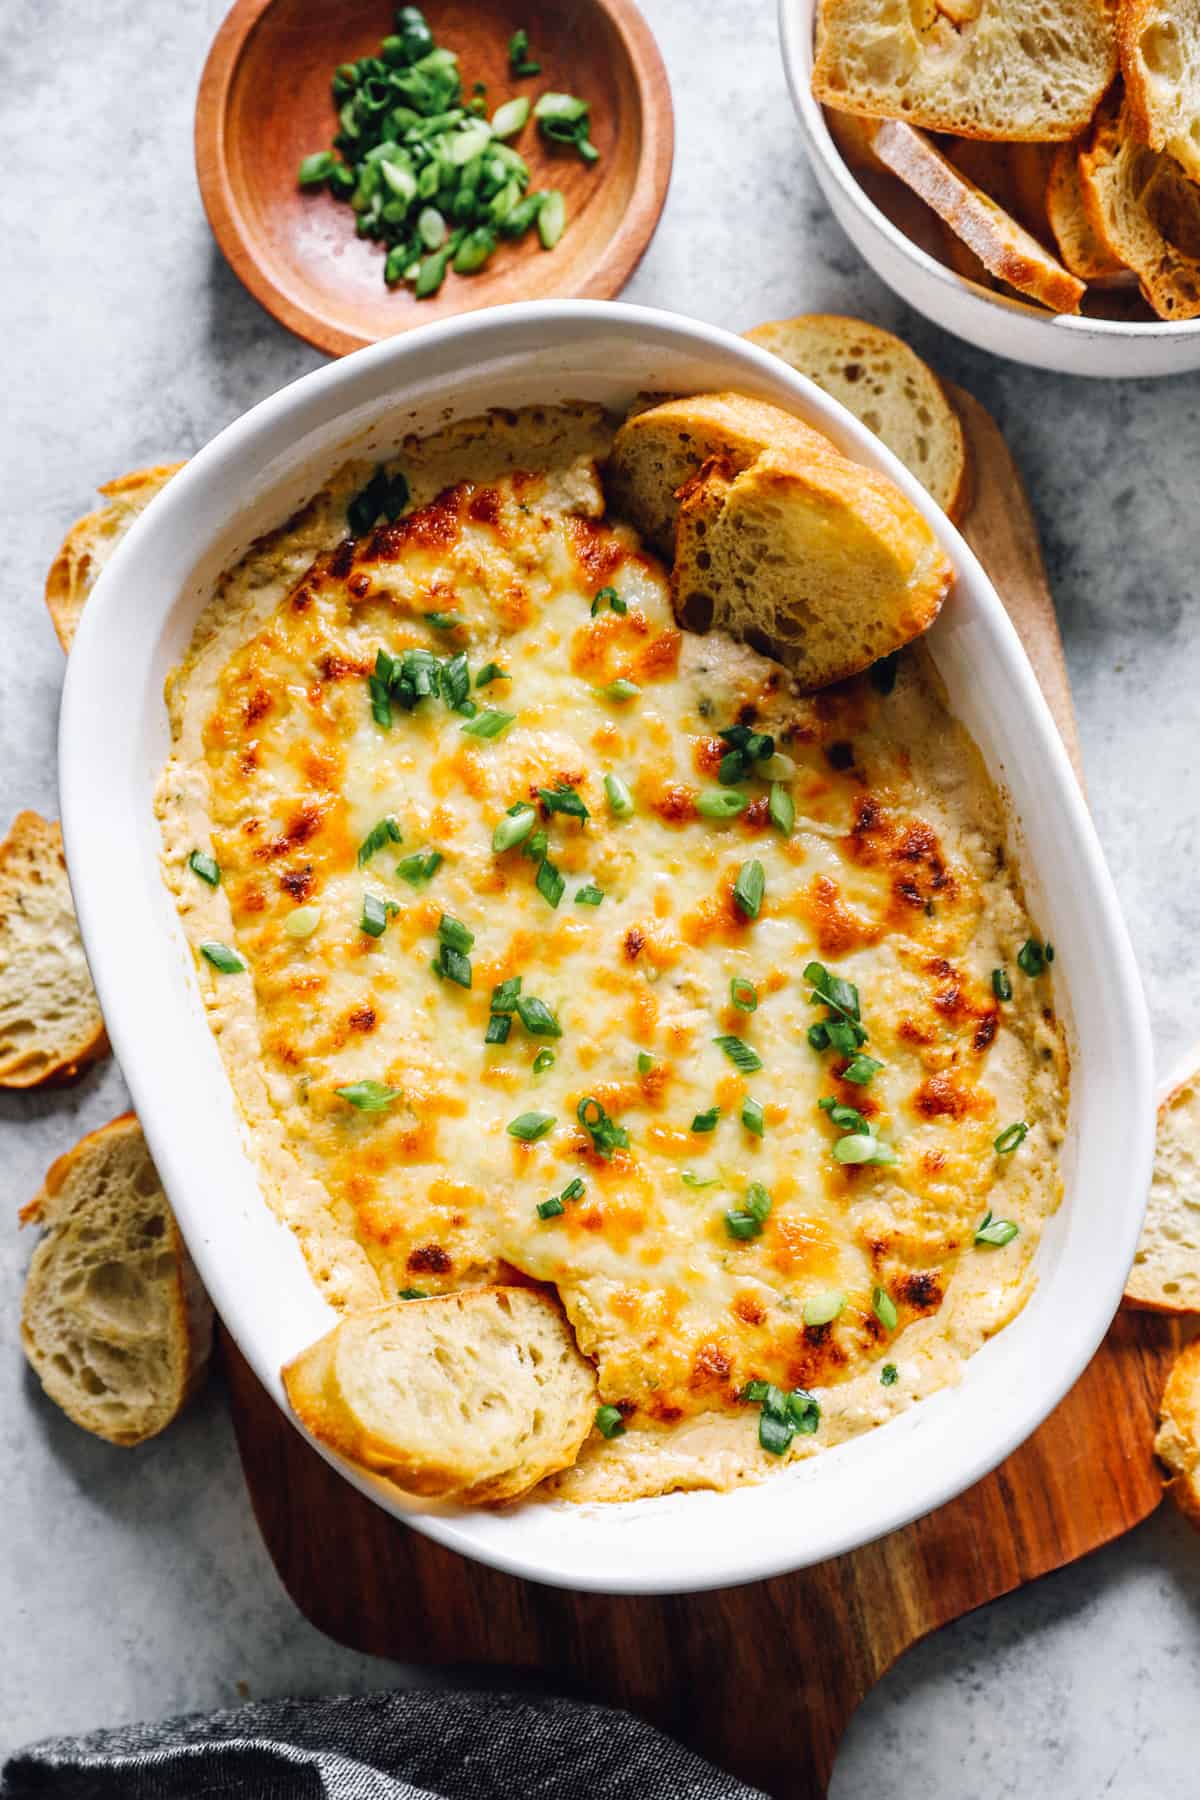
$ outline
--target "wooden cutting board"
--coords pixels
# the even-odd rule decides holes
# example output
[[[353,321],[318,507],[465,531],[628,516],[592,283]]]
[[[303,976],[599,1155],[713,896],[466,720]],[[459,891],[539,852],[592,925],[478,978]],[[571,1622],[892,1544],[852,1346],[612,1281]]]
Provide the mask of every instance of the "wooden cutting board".
[[[907,1647],[943,1623],[1089,1552],[1131,1528],[1158,1505],[1162,1486],[1151,1450],[1158,1396],[1180,1336],[1178,1325],[1152,1315],[1122,1312],[1076,1388],[1034,1436],[990,1477],[934,1514],[856,1553],[791,1576],[720,1592],[672,1598],[613,1598],[541,1588],[469,1562],[402,1526],[342,1482],[280,1414],[227,1338],[225,1344],[236,1432],[256,1517],[282,1582],[306,1618],[334,1639],[362,1651],[414,1664],[455,1664],[468,1684],[470,1665],[502,1666],[539,1675],[553,1688],[604,1700],[645,1716],[713,1761],[782,1800],[804,1800],[824,1794],[842,1732],[859,1700]],[[1078,744],[1062,648],[1027,497],[998,428],[971,397],[957,393],[974,451],[975,497],[963,530],[1009,608],[1078,769]]]

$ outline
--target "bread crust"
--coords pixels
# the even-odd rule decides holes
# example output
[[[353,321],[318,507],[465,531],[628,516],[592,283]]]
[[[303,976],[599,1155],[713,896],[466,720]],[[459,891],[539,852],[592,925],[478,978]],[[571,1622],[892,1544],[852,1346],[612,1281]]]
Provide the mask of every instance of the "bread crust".
[[[1160,1425],[1155,1441],[1155,1453],[1171,1473],[1165,1489],[1184,1515],[1200,1530],[1200,1337],[1186,1345],[1175,1359],[1166,1382],[1160,1407]]]
[[[1057,313],[1078,313],[1086,287],[1027,231],[950,162],[924,133],[907,124],[887,120],[872,140],[876,155],[938,213],[994,276]]]
[[[69,909],[71,904],[60,826],[27,809],[18,813],[0,847],[0,950],[3,946],[7,919],[20,913],[30,881],[51,882],[63,889],[58,903]],[[6,1055],[0,1046],[0,1088],[25,1089],[70,1084],[109,1052],[109,1041],[84,963],[80,979],[87,983],[87,993],[77,995],[83,1016],[75,1034],[35,1060],[27,1044],[15,1042]],[[81,945],[78,960],[82,962]]]
[[[56,634],[64,651],[69,651],[83,609],[101,570],[130,526],[171,477],[184,465],[180,461],[132,471],[98,487],[106,504],[74,522],[46,574],[44,597]]]
[[[1167,1298],[1160,1278],[1149,1274],[1142,1259],[1143,1247],[1151,1246],[1166,1217],[1182,1214],[1186,1197],[1179,1192],[1180,1183],[1188,1180],[1186,1169],[1181,1172],[1170,1166],[1169,1134],[1174,1128],[1177,1115],[1183,1120],[1184,1133],[1195,1139],[1194,1158],[1200,1166],[1200,1067],[1196,1067],[1173,1085],[1158,1105],[1156,1120],[1157,1147],[1154,1179],[1141,1243],[1122,1298],[1126,1307],[1173,1317],[1189,1317],[1200,1311],[1200,1298],[1196,1304]],[[1189,1254],[1185,1228],[1177,1223],[1172,1235],[1184,1258]],[[1167,1190],[1167,1206],[1160,1210],[1155,1203],[1156,1190]],[[1196,1192],[1196,1206],[1200,1214],[1200,1192]]]
[[[1127,99],[1117,113],[1112,106],[1101,115],[1078,162],[1085,210],[1094,231],[1108,253],[1135,271],[1144,296],[1159,317],[1167,320],[1200,317],[1200,260],[1167,238],[1156,215],[1160,198],[1168,209],[1173,199],[1193,213],[1193,227],[1200,231],[1200,192],[1169,153],[1155,151],[1137,139]]]
[[[1169,151],[1192,180],[1200,181],[1200,145],[1190,131],[1173,132],[1156,103],[1141,41],[1156,16],[1171,24],[1186,41],[1194,35],[1195,19],[1178,18],[1179,7],[1164,8],[1161,0],[1121,0],[1118,22],[1118,44],[1120,63],[1132,128],[1137,137],[1155,151]],[[1192,43],[1193,58],[1200,64],[1200,46]]]

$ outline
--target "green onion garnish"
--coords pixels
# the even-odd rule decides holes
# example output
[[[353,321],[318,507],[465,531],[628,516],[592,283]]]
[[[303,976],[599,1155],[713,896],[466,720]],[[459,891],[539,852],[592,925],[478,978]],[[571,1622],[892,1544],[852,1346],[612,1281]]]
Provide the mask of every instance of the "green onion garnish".
[[[835,1160],[844,1165],[872,1165],[881,1166],[894,1164],[897,1160],[896,1152],[871,1134],[854,1133],[843,1137],[833,1144],[833,1153]]]
[[[551,1010],[540,998],[519,996],[514,999],[514,1005],[524,1027],[531,1035],[558,1038],[562,1035],[561,1025]]]
[[[475,678],[475,685],[476,689],[486,686],[499,679],[511,679],[507,671],[493,661],[489,661],[477,674]]]
[[[550,189],[542,194],[540,207],[536,214],[538,234],[543,250],[553,250],[561,238],[566,222],[566,201],[560,190]]]
[[[474,718],[466,721],[461,728],[464,733],[483,739],[490,740],[500,736],[514,721],[517,715],[496,709],[486,708]]]
[[[331,151],[313,152],[304,157],[299,165],[298,182],[302,188],[319,187],[325,184],[336,166],[336,160]]]
[[[1034,939],[1028,939],[1023,944],[1017,954],[1018,965],[1027,976],[1035,978],[1044,973],[1046,966],[1053,958],[1052,947]]]
[[[1004,1002],[1012,1001],[1013,995],[1013,990],[1010,978],[1006,970],[1002,967],[992,970],[991,981],[992,991],[997,1000]]]
[[[401,1094],[401,1090],[370,1079],[353,1083],[335,1090],[336,1094],[358,1110],[372,1112],[386,1110]]]
[[[527,77],[541,73],[541,63],[530,58],[528,32],[523,28],[519,28],[512,36],[509,41],[508,51],[510,72],[517,77]]]
[[[552,908],[557,908],[565,889],[565,880],[558,868],[547,858],[543,858],[539,866],[535,880],[537,889]]]
[[[444,913],[440,917],[437,932],[438,938],[442,943],[462,952],[467,952],[474,946],[475,940],[474,934],[460,921],[452,916]]]
[[[536,811],[531,805],[521,804],[498,820],[493,832],[492,844],[493,852],[502,853],[521,843],[533,830],[537,816]]]
[[[397,518],[409,501],[409,489],[406,477],[398,472],[389,478],[385,466],[379,464],[365,486],[349,503],[346,516],[350,531],[356,537],[366,536],[381,517],[390,522]]]
[[[819,1327],[832,1323],[840,1315],[846,1304],[845,1294],[838,1290],[827,1290],[810,1297],[804,1302],[802,1310],[803,1319],[806,1326]]]
[[[743,1012],[752,1013],[756,1010],[758,1002],[756,987],[746,978],[736,976],[731,978],[730,991],[732,1004]]]
[[[360,922],[360,929],[369,936],[377,938],[382,935],[390,918],[398,909],[395,903],[368,891],[364,894]]]
[[[219,972],[228,974],[245,971],[248,965],[238,952],[218,941],[211,941],[200,944],[201,955]]]
[[[599,906],[604,898],[604,892],[593,883],[589,883],[577,890],[573,899],[576,905]]]
[[[749,804],[749,797],[737,789],[717,789],[703,790],[696,798],[695,805],[698,815],[714,820],[728,820],[743,812]]]
[[[522,976],[508,978],[494,987],[489,1006],[493,1012],[510,1014],[516,1009],[516,1002],[522,988]]]
[[[883,1063],[863,1053],[859,1052],[855,1054],[842,1072],[841,1079],[857,1085],[867,1085],[876,1073],[883,1067]]]
[[[461,614],[432,611],[423,615],[427,623],[439,630],[451,630],[459,628],[465,624]]]
[[[639,696],[641,689],[637,684],[626,678],[619,678],[596,690],[598,696],[613,702],[622,703],[632,700]]]
[[[765,1120],[763,1108],[760,1103],[748,1095],[744,1100],[741,1111],[741,1121],[744,1127],[754,1135],[760,1137],[764,1135]]]
[[[654,1066],[654,1058],[648,1053],[643,1051],[638,1053],[636,1061],[636,1066],[638,1074],[645,1074],[650,1072]]]
[[[686,1186],[695,1189],[701,1189],[718,1185],[720,1176],[702,1176],[690,1169],[684,1169],[681,1173],[681,1179]]]
[[[994,1150],[1001,1155],[1011,1154],[1021,1145],[1028,1133],[1029,1128],[1026,1122],[1020,1121],[1010,1125],[999,1134],[994,1141]]]
[[[978,1245],[1001,1247],[1009,1243],[1018,1235],[1019,1227],[1015,1222],[994,1219],[989,1208],[974,1235],[974,1242]]]
[[[582,1178],[576,1177],[571,1180],[563,1190],[560,1197],[565,1201],[574,1201],[580,1199],[585,1191],[585,1183]]]
[[[519,96],[501,104],[494,113],[491,122],[493,138],[504,141],[517,135],[527,122],[530,111],[530,103],[527,97]]]
[[[898,1310],[892,1298],[882,1286],[876,1285],[873,1291],[872,1300],[873,1312],[882,1327],[889,1332],[896,1330],[898,1323]]]
[[[795,819],[795,806],[790,790],[778,782],[774,782],[771,787],[768,805],[768,811],[771,822],[782,835],[789,836],[793,830]]]
[[[537,1204],[536,1211],[539,1219],[544,1220],[563,1215],[565,1210],[562,1200],[556,1196]]]
[[[552,814],[558,813],[586,821],[590,815],[586,805],[575,789],[565,782],[560,782],[554,789],[539,788],[538,793],[547,811]]]
[[[628,1147],[630,1142],[628,1131],[612,1119],[598,1100],[591,1096],[584,1096],[577,1105],[576,1117],[592,1139],[592,1148],[606,1160],[611,1160],[614,1149]]]
[[[469,957],[448,944],[442,944],[432,966],[435,974],[469,990],[472,985],[472,968]]]
[[[760,1405],[762,1410],[759,1425],[759,1441],[762,1448],[772,1455],[784,1455],[797,1435],[812,1435],[817,1431],[820,1421],[820,1406],[814,1396],[805,1390],[797,1388],[788,1393],[762,1380],[755,1380],[746,1384],[739,1397],[743,1402]]]
[[[357,855],[357,864],[361,868],[369,861],[371,857],[389,842],[400,843],[402,839],[402,833],[399,825],[394,816],[388,814],[373,826],[358,848]]]
[[[523,1142],[535,1142],[544,1136],[554,1127],[555,1116],[538,1112],[529,1112],[521,1115],[509,1122],[506,1128],[508,1134]]]
[[[765,890],[765,873],[761,862],[753,860],[742,864],[733,889],[734,902],[743,915],[752,920],[758,918]]]
[[[427,1291],[414,1287],[399,1290],[397,1298],[403,1301],[423,1300],[429,1297]]]
[[[771,1210],[771,1202],[768,1190],[760,1183],[752,1181],[747,1188],[742,1208],[725,1212],[724,1216],[727,1232],[736,1239],[745,1240],[758,1236]]]
[[[474,716],[476,711],[474,703],[468,698],[471,682],[466,652],[462,652],[442,664],[440,682],[443,698],[451,710],[460,712],[469,717]]]
[[[414,887],[422,885],[430,880],[445,858],[436,850],[427,850],[413,853],[402,859],[396,866],[396,874]]]
[[[219,865],[213,857],[199,850],[193,850],[188,859],[188,866],[196,876],[212,888],[218,886],[221,878]]]
[[[598,590],[591,603],[590,613],[593,618],[600,612],[605,604],[610,605],[613,611],[623,615],[627,613],[627,605],[619,599],[616,589],[611,586],[605,586]]]
[[[712,1040],[742,1074],[750,1074],[760,1071],[763,1065],[757,1053],[739,1037],[733,1034],[722,1034]]]
[[[712,1133],[715,1129],[720,1115],[718,1106],[714,1105],[705,1111],[695,1115],[691,1123],[690,1130],[695,1133]]]
[[[889,1386],[893,1385],[898,1381],[899,1373],[896,1364],[888,1363],[882,1366],[880,1374],[880,1385]]]
[[[321,917],[321,909],[313,904],[296,908],[284,921],[283,930],[289,937],[302,942],[312,935],[319,925]]]
[[[634,812],[634,802],[630,790],[622,778],[615,774],[609,773],[604,776],[604,784],[610,811],[615,818],[626,818]]]
[[[620,1411],[615,1405],[603,1405],[597,1411],[595,1417],[595,1426],[607,1440],[623,1434],[626,1428]]]
[[[510,1034],[511,1026],[511,1018],[510,1014],[493,1012],[489,1017],[484,1039],[485,1045],[498,1045],[506,1043]]]
[[[590,141],[589,122],[590,109],[588,103],[570,94],[547,92],[540,97],[534,108],[534,115],[543,136],[556,145],[575,147],[585,161],[590,163],[598,160],[599,153]]]
[[[554,1066],[555,1060],[554,1053],[545,1047],[536,1054],[532,1066],[533,1075],[539,1075]]]

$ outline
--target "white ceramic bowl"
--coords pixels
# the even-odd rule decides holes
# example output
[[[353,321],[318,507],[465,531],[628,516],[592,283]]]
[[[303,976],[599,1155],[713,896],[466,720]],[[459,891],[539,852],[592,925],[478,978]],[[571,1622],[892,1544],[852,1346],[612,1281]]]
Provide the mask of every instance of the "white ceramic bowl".
[[[980,348],[1045,369],[1096,377],[1139,377],[1177,374],[1200,368],[1200,321],[1128,323],[1048,313],[1044,308],[988,290],[958,275],[908,238],[866,194],[836,146],[811,87],[816,0],[779,0],[779,29],[785,69],[814,174],[836,219],[875,272],[910,305],[956,336]]]
[[[262,1200],[223,1067],[203,1013],[191,955],[160,873],[151,794],[170,743],[162,696],[165,673],[181,658],[218,574],[260,533],[284,520],[350,452],[389,455],[403,435],[490,407],[575,399],[624,406],[641,389],[682,392],[731,387],[765,398],[816,424],[853,456],[888,473],[931,520],[955,565],[958,583],[929,639],[952,703],[1010,795],[1036,915],[1059,949],[1054,973],[1075,1048],[1065,1200],[1039,1254],[1039,1286],[1022,1315],[969,1362],[963,1381],[874,1432],[734,1494],[681,1494],[609,1507],[527,1506],[505,1514],[407,1513],[417,1528],[472,1557],[544,1582],[609,1591],[676,1591],[727,1585],[805,1565],[860,1545],[945,1501],[987,1472],[1044,1419],[1092,1356],[1115,1310],[1136,1241],[1149,1177],[1153,1110],[1149,1029],[1136,970],[1101,851],[1054,726],[1006,613],[970,551],[911,476],[841,407],[768,354],[716,328],[630,305],[558,301],[502,307],[404,334],[322,368],[254,408],[195,456],[132,529],[90,598],[68,665],[61,724],[61,803],[67,854],[83,936],[113,1043],[182,1230],[219,1312],[266,1388],[284,1406],[279,1366],[329,1327],[334,1317],[308,1276],[297,1243]],[[381,1483],[346,1469],[349,1480],[393,1511],[403,1509]]]

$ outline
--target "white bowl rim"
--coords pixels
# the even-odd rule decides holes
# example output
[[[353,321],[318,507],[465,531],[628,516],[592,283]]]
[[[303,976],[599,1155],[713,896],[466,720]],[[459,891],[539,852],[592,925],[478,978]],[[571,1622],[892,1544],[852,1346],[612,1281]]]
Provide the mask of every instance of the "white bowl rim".
[[[307,1439],[352,1485],[438,1542],[506,1572],[552,1585],[610,1593],[678,1593],[739,1584],[806,1566],[861,1546],[943,1505],[996,1466],[1048,1416],[1090,1361],[1116,1310],[1140,1229],[1153,1143],[1152,1052],[1148,1017],[1133,954],[1096,834],[1046,703],[1003,605],[967,545],[908,470],[839,404],[765,351],[715,326],[659,310],[610,301],[521,302],[443,321],[376,344],[312,372],[254,406],[200,450],[139,519],[102,574],[86,609],[68,663],[60,721],[60,793],[64,841],[81,930],[113,1045],[198,1268],[237,1344],[291,1423],[300,1429],[283,1398],[279,1370],[257,1353],[255,1320],[233,1284],[228,1258],[210,1250],[189,1172],[155,1115],[153,1058],[136,1005],[127,997],[119,929],[114,937],[109,845],[93,812],[103,790],[101,743],[112,717],[107,696],[98,696],[90,668],[117,640],[112,631],[122,581],[135,585],[138,560],[164,541],[182,567],[190,513],[237,489],[232,479],[270,463],[272,449],[317,428],[330,430],[371,387],[381,412],[403,392],[403,375],[388,376],[451,343],[466,355],[526,335],[530,357],[559,331],[564,342],[602,332],[628,333],[641,348],[735,359],[751,388],[770,388],[863,461],[888,473],[927,517],[946,548],[986,625],[995,689],[1012,694],[1061,813],[1061,827],[1075,860],[1076,884],[1095,906],[1095,929],[1104,940],[1107,1003],[1123,1024],[1110,1049],[1122,1071],[1130,1112],[1121,1142],[1132,1203],[1124,1203],[1119,1228],[1103,1241],[1103,1277],[1092,1281],[1062,1324],[1054,1366],[1033,1400],[1025,1393],[996,1421],[984,1447],[946,1469],[929,1457],[905,1466],[904,1479],[880,1483],[869,1527],[831,1527],[812,1545],[799,1533],[784,1552],[768,1542],[723,1543],[666,1572],[625,1565],[594,1567],[505,1544],[497,1516],[409,1512],[378,1482]],[[694,1508],[767,1493],[798,1472],[790,1468],[763,1485],[720,1496],[700,1493],[597,1509],[609,1515],[684,1500]],[[943,1399],[945,1389],[883,1428],[852,1441],[876,1442]],[[805,1472],[831,1464],[839,1448],[799,1465]],[[322,453],[329,464],[339,454],[333,439]],[[178,596],[156,600],[164,616]]]
[[[1012,311],[1037,328],[1059,337],[1140,342],[1157,339],[1183,342],[1200,335],[1200,318],[1185,320],[1122,321],[1048,312],[1045,308],[1010,294],[992,294],[950,269],[902,232],[856,181],[829,132],[822,106],[811,90],[812,44],[817,0],[778,0],[779,31],[787,82],[810,149],[847,201],[870,227],[955,298],[956,303],[969,309],[979,332],[987,331],[989,310],[998,307]]]

